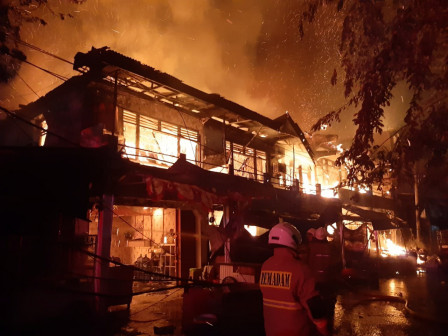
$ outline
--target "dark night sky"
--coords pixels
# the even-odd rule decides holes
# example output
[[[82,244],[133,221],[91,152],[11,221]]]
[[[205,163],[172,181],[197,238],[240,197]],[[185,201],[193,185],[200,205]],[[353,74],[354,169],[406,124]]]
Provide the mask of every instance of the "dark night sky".
[[[71,61],[77,51],[86,52],[92,47],[110,46],[110,48],[174,76],[189,84],[207,92],[217,93],[266,116],[276,118],[287,110],[304,131],[308,131],[314,122],[326,113],[344,103],[341,82],[344,76],[338,67],[339,55],[337,46],[341,23],[341,18],[332,7],[324,7],[313,26],[305,26],[305,38],[301,39],[297,30],[302,1],[292,0],[194,0],[190,1],[172,0],[133,1],[111,0],[87,0],[83,5],[60,5],[58,0],[49,0],[49,10],[44,10],[41,15],[48,21],[48,25],[27,24],[22,30],[22,39],[27,42]],[[1,90],[0,99],[1,104],[13,109],[22,104],[31,102],[60,84],[60,80],[24,63],[17,79]],[[24,47],[30,62],[67,77],[75,75],[70,65]],[[387,114],[386,128],[396,128],[401,122],[406,101],[400,89]],[[342,122],[326,131],[339,134],[341,140],[349,139],[354,132],[349,111]],[[329,84],[334,67],[338,70],[339,85],[333,87]],[[63,20],[51,12],[70,14],[74,17]]]

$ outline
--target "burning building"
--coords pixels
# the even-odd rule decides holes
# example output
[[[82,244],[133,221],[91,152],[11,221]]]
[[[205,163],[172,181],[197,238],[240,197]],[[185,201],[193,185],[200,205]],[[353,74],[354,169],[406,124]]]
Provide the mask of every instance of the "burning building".
[[[74,68],[82,74],[68,80],[45,96],[9,115],[16,122],[23,122],[23,137],[16,136],[18,146],[42,144],[38,148],[9,147],[1,154],[9,164],[1,168],[6,170],[2,177],[10,176],[6,190],[14,190],[14,181],[22,176],[33,176],[28,187],[32,192],[22,200],[22,193],[1,194],[9,205],[8,218],[18,224],[3,237],[11,243],[8,248],[21,253],[39,248],[41,238],[51,241],[46,252],[41,255],[43,260],[52,260],[46,279],[55,287],[84,293],[86,298],[96,298],[96,304],[108,305],[131,302],[133,280],[148,280],[154,277],[185,281],[190,275],[190,271],[205,265],[214,249],[209,247],[209,239],[218,225],[222,230],[219,245],[228,244],[249,226],[268,229],[281,218],[294,222],[301,229],[337,222],[340,212],[339,200],[326,200],[320,197],[314,155],[303,132],[287,113],[276,119],[270,119],[215,94],[209,94],[194,88],[171,76],[106,48],[93,49],[89,52],[76,54]],[[17,277],[30,274],[23,270],[23,260],[18,257]],[[21,212],[23,203],[32,203],[35,214]],[[227,248],[223,261],[232,262]],[[122,279],[118,287],[112,279]]]

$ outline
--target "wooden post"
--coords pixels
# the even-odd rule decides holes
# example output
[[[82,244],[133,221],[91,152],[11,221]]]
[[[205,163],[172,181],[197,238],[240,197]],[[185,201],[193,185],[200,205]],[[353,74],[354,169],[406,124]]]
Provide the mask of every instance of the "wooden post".
[[[176,232],[177,236],[176,243],[175,252],[176,250],[175,259],[175,263],[176,267],[175,270],[175,275],[176,277],[180,277],[181,273],[181,265],[180,260],[182,260],[181,257],[181,211],[178,207],[178,209],[176,209]],[[177,285],[180,285],[180,280],[177,280]]]
[[[339,230],[340,234],[341,250],[342,266],[344,270],[346,267],[346,262],[344,246],[344,225],[342,220],[338,222]]]
[[[292,145],[293,153],[293,168],[292,177],[292,181],[296,180],[295,179],[295,151],[294,144]]]
[[[317,196],[321,196],[321,184],[317,183],[316,186],[316,194]]]
[[[207,218],[207,213],[203,211],[199,210],[195,210],[197,211],[194,211],[195,217],[195,238],[196,242],[195,247],[196,249],[195,254],[196,252],[195,257],[196,263],[195,268],[201,268],[202,264],[202,220],[204,217]]]
[[[226,238],[226,240],[224,244],[224,259],[225,263],[230,263],[230,238]],[[223,214],[224,218],[224,228],[226,228],[229,223],[231,215],[230,213],[231,211],[231,207],[228,203],[227,205],[224,205],[224,210]]]
[[[229,166],[229,173],[230,175],[234,175],[234,159],[233,146],[233,142],[230,142],[231,161],[231,164]]]
[[[379,259],[380,255],[380,249],[378,237],[378,233],[375,229],[374,234],[375,240],[376,242],[377,256]]]
[[[99,212],[98,229],[97,243],[96,250],[96,254],[103,258],[110,259],[110,250],[113,214],[114,195],[103,194],[101,208]],[[109,262],[104,260],[95,259],[95,272],[94,289],[95,293],[105,293],[107,270],[109,266]],[[96,296],[96,312],[102,315],[107,312],[107,304],[105,298],[101,296]]]

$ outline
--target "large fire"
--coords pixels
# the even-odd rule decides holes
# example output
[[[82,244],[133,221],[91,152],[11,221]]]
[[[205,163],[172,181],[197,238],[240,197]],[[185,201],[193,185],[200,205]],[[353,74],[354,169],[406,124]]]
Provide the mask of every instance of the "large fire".
[[[406,249],[403,247],[394,243],[391,239],[387,238],[386,241],[386,245],[381,251],[381,256],[383,257],[396,256],[405,255],[406,253]]]

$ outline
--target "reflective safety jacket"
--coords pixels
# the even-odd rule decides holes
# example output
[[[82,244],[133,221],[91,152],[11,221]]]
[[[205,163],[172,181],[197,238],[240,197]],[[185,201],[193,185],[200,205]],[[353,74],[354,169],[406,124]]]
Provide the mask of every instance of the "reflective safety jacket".
[[[314,329],[314,324],[312,320],[307,301],[319,294],[315,289],[315,282],[310,269],[305,263],[296,258],[295,252],[288,248],[279,247],[274,249],[274,255],[266,261],[262,266],[259,284],[263,297],[263,310],[266,336],[306,336],[311,334]]]

